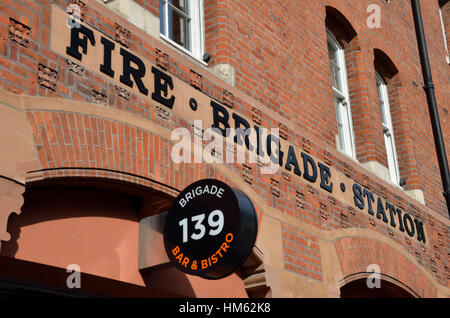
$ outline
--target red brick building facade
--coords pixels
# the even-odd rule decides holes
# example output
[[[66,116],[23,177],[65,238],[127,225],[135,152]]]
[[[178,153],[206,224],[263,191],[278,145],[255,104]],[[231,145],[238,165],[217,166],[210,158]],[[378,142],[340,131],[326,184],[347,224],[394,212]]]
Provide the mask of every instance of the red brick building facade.
[[[10,283],[20,279],[66,291],[67,265],[78,264],[86,282],[82,292],[125,296],[310,297],[369,296],[377,291],[386,296],[446,297],[450,296],[449,240],[449,212],[445,202],[425,92],[410,1],[361,0],[277,1],[192,0],[188,1],[97,0],[2,0],[0,4],[0,178],[0,241],[0,272]],[[177,272],[169,266],[157,247],[161,240],[155,239],[153,246],[144,235],[145,220],[165,213],[181,189],[204,177],[218,179],[243,191],[252,201],[258,213],[258,238],[252,255],[235,274],[215,282]],[[203,128],[247,127],[279,128],[280,169],[274,174],[261,174],[259,163],[175,163],[170,156],[175,142],[170,133],[178,127],[188,128],[194,135],[193,120],[203,120]],[[449,67],[450,5],[448,1],[422,0],[421,5],[439,112],[446,148],[450,150],[449,99]],[[363,289],[375,264],[381,273],[382,289]],[[70,14],[81,17],[77,20],[67,20]],[[192,107],[192,98],[198,105],[198,110]],[[33,268],[36,275],[24,273]],[[384,109],[390,114],[386,123]],[[184,9],[190,17],[181,17]]]

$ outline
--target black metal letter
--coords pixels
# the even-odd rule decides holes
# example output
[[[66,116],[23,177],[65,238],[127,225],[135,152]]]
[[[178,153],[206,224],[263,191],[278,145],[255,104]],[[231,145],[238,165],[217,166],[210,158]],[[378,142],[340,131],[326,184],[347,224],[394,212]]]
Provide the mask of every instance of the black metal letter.
[[[330,182],[331,174],[329,167],[319,162],[318,165],[319,167],[321,180],[320,185],[321,188],[331,193],[332,193],[333,185],[333,184],[334,183]]]
[[[365,205],[364,199],[363,198],[361,186],[360,186],[356,183],[354,183],[352,189],[353,189],[354,197],[354,203],[360,210],[364,209]]]
[[[386,207],[389,211],[390,215],[390,225],[395,228],[396,226],[396,224],[394,220],[394,216],[396,213],[396,211],[395,206],[394,206],[388,202],[386,202]]]
[[[381,219],[381,215],[382,215],[382,219],[385,223],[389,223],[388,222],[387,216],[386,216],[384,207],[380,198],[378,198],[377,203],[377,212],[376,217],[379,219]]]
[[[374,212],[372,208],[372,203],[376,202],[375,201],[373,194],[371,192],[364,188],[363,193],[363,197],[364,195],[367,199],[368,207],[368,213],[373,216],[374,214]]]
[[[303,175],[304,179],[305,179],[313,183],[317,180],[317,168],[315,162],[312,157],[311,157],[305,153],[302,152],[301,155],[303,159],[304,172]],[[313,168],[312,169],[312,174],[311,172],[309,167]]]
[[[254,128],[257,134],[257,149],[256,151],[257,155],[262,156],[264,156],[264,152],[261,146],[261,137],[262,133],[261,129],[257,126],[255,124]]]
[[[396,210],[398,218],[399,224],[399,230],[402,232],[406,231],[405,230],[403,226],[402,217],[401,218],[402,213],[402,210],[398,208]]]
[[[238,144],[238,145],[242,145],[242,136],[245,136],[245,144],[248,150],[251,151],[253,150],[253,146],[250,144],[249,137],[251,130],[250,125],[247,120],[246,120],[240,116],[234,113],[233,112],[232,116],[235,122],[235,128],[236,134],[234,137],[234,142]],[[242,124],[246,128],[244,129],[240,128]]]
[[[83,54],[86,54],[88,45],[87,40],[89,39],[91,45],[95,46],[95,39],[93,31],[80,24],[80,27],[71,27],[71,37],[70,46],[66,47],[66,53],[71,56],[80,61],[82,60],[82,54],[78,51],[81,46]],[[80,33],[82,33],[84,37],[80,38]]]
[[[111,65],[111,53],[114,49],[115,48],[115,44],[107,39],[103,37],[101,37],[101,43],[102,43],[104,47],[103,60],[103,64],[100,65],[100,71],[105,74],[113,78],[114,76],[114,70],[112,70]]]
[[[282,166],[284,153],[280,150],[281,148],[280,139],[276,136],[269,134],[267,137],[266,141],[267,153],[273,163]],[[276,156],[275,157],[272,151],[272,141],[276,142],[277,148],[275,152]]]
[[[165,73],[154,67],[152,67],[152,72],[154,75],[154,91],[152,94],[152,99],[164,105],[169,108],[173,108],[175,98],[176,97],[172,95],[169,99],[168,97],[168,88],[172,89],[174,88],[172,78]],[[164,98],[161,94],[162,91],[164,94]]]
[[[294,166],[294,173],[299,176],[301,176],[301,171],[300,171],[298,163],[294,149],[292,146],[289,146],[289,147],[286,164],[285,163],[285,168],[286,170],[291,171],[291,164],[295,165]]]
[[[405,213],[403,216],[403,223],[404,223],[407,234],[411,237],[413,237],[415,233],[415,230],[414,223],[411,217],[408,213]]]
[[[414,222],[416,226],[417,232],[417,240],[420,241],[418,242],[423,241],[423,243],[426,243],[426,240],[424,231],[423,226],[423,222],[420,221],[415,218],[414,217]]]
[[[145,66],[141,59],[129,52],[121,48],[120,53],[123,57],[123,71],[120,77],[120,82],[130,87],[133,87],[133,82],[130,77],[132,75],[135,82],[140,92],[145,95],[148,95],[148,89],[144,85],[141,79],[145,76],[146,70]],[[134,68],[130,66],[132,61],[138,68]]]
[[[229,120],[229,114],[226,108],[215,102],[212,99],[210,104],[213,108],[213,121],[212,128],[214,128],[219,129],[222,133],[223,136],[228,136],[228,131],[230,127],[228,122]],[[222,124],[223,128],[220,127],[220,124]]]

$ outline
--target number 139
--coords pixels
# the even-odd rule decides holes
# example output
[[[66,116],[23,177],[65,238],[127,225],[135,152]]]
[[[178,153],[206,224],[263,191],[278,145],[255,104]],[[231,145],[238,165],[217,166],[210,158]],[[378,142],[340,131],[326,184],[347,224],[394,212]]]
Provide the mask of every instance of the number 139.
[[[208,232],[209,236],[214,236],[218,235],[222,231],[224,224],[224,216],[222,210],[213,210],[209,215],[207,219],[208,224],[210,228]],[[191,217],[191,221],[195,223],[194,228],[194,232],[189,237],[194,240],[199,240],[204,237],[206,232],[206,228],[203,222],[205,218],[205,214],[200,214]],[[180,219],[179,224],[182,228],[182,233],[183,243],[186,243],[188,240],[188,218],[185,218],[181,220]]]

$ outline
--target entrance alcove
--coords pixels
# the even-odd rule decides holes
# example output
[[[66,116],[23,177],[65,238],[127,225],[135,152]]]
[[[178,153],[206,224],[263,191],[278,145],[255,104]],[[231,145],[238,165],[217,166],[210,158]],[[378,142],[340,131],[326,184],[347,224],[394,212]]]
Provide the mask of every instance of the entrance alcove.
[[[380,277],[380,281],[379,288],[369,288],[367,283],[369,279],[365,278],[359,278],[351,281],[347,283],[340,288],[340,294],[341,298],[412,298],[419,297],[413,293],[409,288],[398,282],[395,283],[386,278]],[[369,278],[370,282],[372,280]]]
[[[144,282],[137,269],[138,250],[137,246],[139,230],[140,213],[145,213],[152,208],[147,202],[156,202],[161,206],[170,204],[170,196],[157,195],[126,183],[104,179],[72,178],[51,179],[30,184],[23,195],[24,201],[20,214],[11,216],[8,222],[8,231],[11,235],[11,240],[2,243],[1,256],[64,268],[71,264],[80,266],[81,272],[143,286]],[[162,196],[167,202],[163,203]]]
[[[5,263],[0,274],[6,277],[8,272],[19,277],[28,276],[27,280],[12,281],[15,290],[28,290],[31,284],[44,292],[51,290],[50,285],[66,294],[77,293],[92,295],[127,297],[155,296],[168,297],[174,296],[191,297],[248,297],[244,280],[252,273],[243,276],[236,273],[223,279],[211,281],[183,274],[170,269],[170,265],[153,272],[139,270],[139,241],[140,221],[145,218],[160,214],[169,208],[176,195],[176,188],[164,189],[165,185],[157,184],[154,188],[123,180],[100,177],[61,176],[28,183],[23,195],[24,202],[19,215],[12,214],[8,221],[7,231],[12,235],[10,241],[3,241],[0,250],[0,261]],[[66,280],[70,273],[65,270],[72,264],[79,266],[81,273],[81,290],[67,290]],[[20,273],[14,267],[21,263]],[[50,276],[50,284],[44,282]],[[0,284],[12,282],[0,280]]]

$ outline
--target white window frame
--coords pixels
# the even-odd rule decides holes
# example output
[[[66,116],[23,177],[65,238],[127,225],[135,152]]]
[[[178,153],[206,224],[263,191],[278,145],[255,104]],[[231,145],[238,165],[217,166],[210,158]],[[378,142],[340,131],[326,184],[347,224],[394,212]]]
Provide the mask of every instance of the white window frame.
[[[400,181],[400,174],[395,143],[394,131],[393,127],[389,101],[388,91],[386,83],[377,71],[376,73],[375,71],[376,79],[378,101],[380,106],[380,113],[382,120],[382,125],[387,157],[389,173],[390,173],[391,182],[399,187]]]
[[[445,26],[442,11],[442,7],[439,6],[439,12],[441,24],[442,31],[444,42],[446,53],[446,60],[449,65],[450,63],[450,58],[448,49],[448,45],[446,35]]]
[[[336,56],[336,65],[340,70],[338,78],[342,90],[340,90],[332,85],[333,94],[338,103],[335,102],[336,119],[338,126],[338,134],[337,149],[356,160],[356,150],[352,118],[349,94],[344,49],[331,32],[327,28],[327,46],[329,42],[334,50],[335,48]],[[339,126],[342,126],[342,135],[339,127]],[[331,70],[331,74],[333,77],[333,71]],[[329,62],[333,63],[329,58]]]
[[[160,30],[160,37],[178,49],[193,57],[204,64],[207,64],[203,61],[204,47],[204,19],[203,0],[187,0],[190,20],[189,35],[188,34],[189,42],[189,49],[182,46],[170,38],[169,33],[169,3],[172,0],[160,0],[160,20],[163,14],[165,23]],[[177,10],[175,7],[173,10]]]

